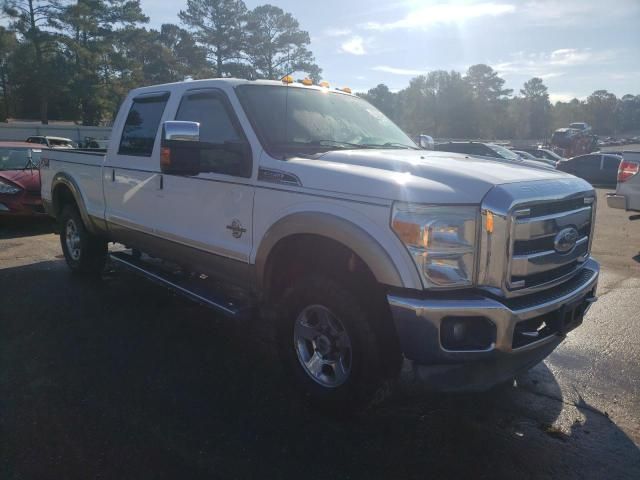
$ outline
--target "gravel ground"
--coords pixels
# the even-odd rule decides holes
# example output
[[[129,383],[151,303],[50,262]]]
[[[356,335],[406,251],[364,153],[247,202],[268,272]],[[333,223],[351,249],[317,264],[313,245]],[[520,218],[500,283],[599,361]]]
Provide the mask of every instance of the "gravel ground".
[[[100,281],[76,280],[67,270],[49,223],[0,223],[0,479],[278,478],[333,479],[386,478],[640,478],[640,221],[630,221],[626,213],[609,209],[600,190],[594,254],[603,264],[598,300],[584,321],[550,357],[518,380],[515,386],[474,395],[399,395],[374,411],[344,421],[319,415],[298,401],[273,354],[267,335],[248,335],[255,330],[226,320],[126,271],[110,269]]]

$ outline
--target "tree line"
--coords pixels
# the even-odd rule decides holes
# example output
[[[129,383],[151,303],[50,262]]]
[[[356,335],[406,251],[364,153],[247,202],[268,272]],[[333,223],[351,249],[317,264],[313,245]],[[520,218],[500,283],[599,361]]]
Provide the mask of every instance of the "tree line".
[[[597,90],[584,100],[574,99],[568,102],[550,102],[548,89],[542,79],[535,77],[528,80],[516,94],[510,89],[505,88],[505,81],[488,65],[479,64],[469,67],[465,74],[454,71],[434,71],[413,78],[405,89],[393,93],[386,85],[381,84],[360,95],[372,103],[397,123],[409,134],[416,135],[423,133],[439,138],[524,139],[548,139],[554,129],[567,126],[573,122],[584,121],[592,125],[594,132],[601,135],[609,135],[640,130],[640,95],[627,94],[620,98],[605,90]]]
[[[261,78],[276,79],[292,71],[301,71],[318,81],[321,73],[309,48],[310,38],[292,15],[275,6],[267,4],[249,10],[242,0],[187,0],[186,8],[179,13],[180,24],[163,24],[159,29],[147,28],[148,18],[141,9],[140,0],[3,0],[2,11],[9,25],[0,29],[0,121],[10,117],[39,119],[46,124],[49,119],[75,120],[87,126],[107,123],[113,118],[123,98],[132,87],[192,79],[231,76],[253,79]]]
[[[260,5],[250,11],[242,0],[187,0],[184,9],[179,12],[177,24],[164,24],[158,29],[148,28],[149,18],[143,13],[139,0],[1,0],[6,27],[0,26],[0,122],[10,118],[38,118],[45,124],[50,119],[72,120],[87,125],[108,124],[113,118],[123,98],[132,87],[192,79],[231,76],[252,79],[278,79],[292,71],[303,72],[317,82],[322,74],[310,49],[310,36],[292,15],[273,5]],[[547,138],[554,129],[574,121],[585,121],[593,125],[595,132],[603,135],[640,130],[640,95],[624,95],[621,99],[606,90],[597,90],[586,99],[551,104],[547,87],[540,78],[532,78],[515,94],[490,66],[479,64],[470,67],[464,74],[454,71],[433,71],[413,78],[407,88],[394,93],[383,83],[361,95],[378,107],[410,134],[427,133],[439,138]]]

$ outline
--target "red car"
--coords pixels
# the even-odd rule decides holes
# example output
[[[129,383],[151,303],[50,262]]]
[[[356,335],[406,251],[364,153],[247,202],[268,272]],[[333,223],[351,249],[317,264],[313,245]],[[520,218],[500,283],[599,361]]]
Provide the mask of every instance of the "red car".
[[[41,201],[40,188],[40,176],[39,167],[41,152],[41,148],[34,148],[33,144],[21,142],[0,142],[0,217],[7,216],[36,216],[45,214]]]

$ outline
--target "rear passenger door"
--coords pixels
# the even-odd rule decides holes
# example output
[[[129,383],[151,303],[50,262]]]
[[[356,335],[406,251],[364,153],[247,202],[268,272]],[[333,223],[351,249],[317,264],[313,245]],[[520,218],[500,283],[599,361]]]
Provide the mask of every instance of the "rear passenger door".
[[[121,130],[119,145],[111,150],[106,159],[103,171],[103,181],[105,201],[105,216],[110,230],[118,241],[130,244],[140,249],[146,249],[152,241],[157,219],[157,209],[156,200],[161,180],[159,160],[159,128],[169,96],[169,92],[155,92],[142,94],[132,99],[128,108],[128,113]]]
[[[215,149],[202,151],[199,164],[207,171],[196,176],[164,175],[164,186],[156,206],[162,213],[157,226],[158,234],[189,249],[188,256],[196,260],[201,272],[215,275],[235,283],[244,283],[248,274],[249,258],[252,247],[252,220],[254,189],[251,179],[253,163],[251,149],[245,154],[236,152],[232,149]],[[199,122],[200,126],[200,142],[215,145],[230,145],[249,144],[225,93],[216,88],[189,90],[183,95],[174,120]]]

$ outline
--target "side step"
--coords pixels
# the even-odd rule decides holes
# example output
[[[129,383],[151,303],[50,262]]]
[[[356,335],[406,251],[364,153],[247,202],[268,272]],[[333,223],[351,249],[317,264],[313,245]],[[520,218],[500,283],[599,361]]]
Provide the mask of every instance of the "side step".
[[[211,308],[228,317],[236,319],[248,319],[253,315],[254,309],[252,305],[245,301],[233,299],[225,295],[218,293],[210,280],[195,277],[169,271],[160,265],[137,258],[126,252],[111,252],[110,257],[113,262],[147,278],[155,283],[166,287],[198,303]]]

